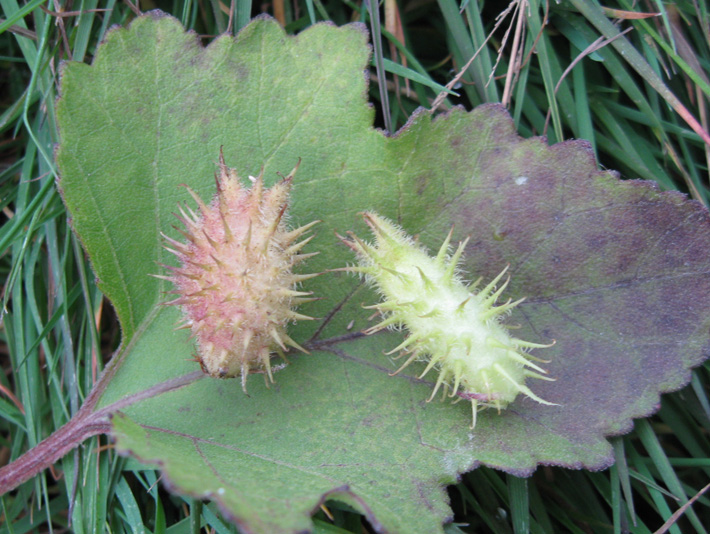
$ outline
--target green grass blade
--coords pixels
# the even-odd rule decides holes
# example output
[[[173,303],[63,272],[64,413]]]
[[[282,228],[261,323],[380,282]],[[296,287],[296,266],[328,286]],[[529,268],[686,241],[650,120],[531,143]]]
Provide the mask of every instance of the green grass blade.
[[[530,530],[530,512],[529,507],[528,484],[527,479],[515,477],[511,475],[507,475],[507,480],[513,528],[515,534],[527,534]]]
[[[688,498],[683,489],[679,479],[668,460],[651,426],[647,420],[639,420],[636,426],[638,435],[652,460],[654,465],[667,487],[678,500],[679,505],[686,503]],[[685,513],[699,534],[707,532],[692,507]]]

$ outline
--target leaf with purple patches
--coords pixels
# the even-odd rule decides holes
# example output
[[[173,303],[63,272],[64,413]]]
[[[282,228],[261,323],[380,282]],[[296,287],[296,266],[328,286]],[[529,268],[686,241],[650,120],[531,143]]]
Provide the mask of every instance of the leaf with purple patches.
[[[92,66],[70,63],[64,67],[59,115],[62,142],[57,156],[64,198],[104,290],[118,311],[125,337],[89,407],[95,413],[113,412],[112,429],[117,449],[159,466],[175,491],[214,498],[244,532],[290,533],[311,529],[310,514],[326,499],[343,500],[366,514],[376,531],[438,533],[450,515],[442,485],[482,463],[525,476],[541,463],[599,470],[613,462],[607,436],[630,430],[633,418],[653,413],[663,392],[679,389],[710,350],[710,223],[706,210],[676,193],[662,193],[646,182],[621,182],[611,173],[600,173],[585,142],[566,142],[549,148],[542,139],[520,139],[500,105],[453,111],[437,119],[422,111],[392,139],[373,129],[363,73],[369,53],[362,27],[318,25],[290,38],[272,20],[255,20],[234,39],[223,35],[205,49],[173,19],[152,14],[110,34]],[[415,363],[397,377],[388,376],[398,364],[382,354],[403,340],[397,331],[363,337],[369,312],[360,307],[378,299],[373,290],[342,272],[330,272],[303,285],[324,299],[303,306],[305,313],[324,318],[315,324],[298,324],[288,334],[312,352],[294,356],[270,389],[254,376],[246,397],[236,381],[195,378],[188,333],[173,330],[178,312],[160,305],[165,282],[149,277],[166,258],[159,232],[169,232],[176,201],[186,199],[178,184],[185,183],[206,199],[214,192],[213,174],[220,145],[227,163],[244,176],[264,168],[267,181],[303,162],[292,187],[291,218],[294,225],[323,220],[309,249],[322,252],[307,265],[308,272],[338,268],[352,261],[351,252],[334,238],[333,231],[366,233],[358,212],[371,209],[394,220],[435,252],[453,224],[455,241],[471,236],[463,261],[468,277],[489,280],[510,263],[509,298],[527,297],[509,319],[520,339],[557,343],[542,354],[556,382],[535,384],[535,393],[561,406],[545,406],[520,396],[504,413],[481,412],[476,429],[470,430],[470,406],[425,401],[433,384],[416,378],[423,364]]]

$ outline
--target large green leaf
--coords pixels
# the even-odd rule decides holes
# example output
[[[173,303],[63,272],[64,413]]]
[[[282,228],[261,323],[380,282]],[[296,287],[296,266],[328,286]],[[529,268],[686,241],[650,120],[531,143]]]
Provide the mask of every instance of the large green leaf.
[[[63,69],[59,117],[62,141],[57,154],[63,195],[104,290],[114,303],[123,327],[123,345],[109,368],[110,381],[97,406],[124,408],[112,419],[117,448],[163,468],[166,481],[178,491],[215,498],[245,532],[288,533],[310,529],[310,514],[328,497],[343,500],[363,511],[378,531],[437,533],[450,514],[442,486],[482,462],[524,476],[541,463],[598,469],[611,465],[612,454],[605,436],[630,430],[632,420],[656,409],[660,393],[681,387],[710,350],[710,223],[705,209],[678,194],[662,193],[646,182],[620,182],[612,173],[599,173],[586,143],[570,142],[548,147],[542,139],[521,140],[507,114],[500,106],[485,106],[468,113],[458,109],[435,119],[421,112],[396,137],[388,138],[372,128],[373,112],[365,100],[368,47],[362,26],[317,25],[291,38],[272,20],[255,20],[234,39],[221,36],[205,49],[173,19],[154,13],[110,34],[92,66],[70,63]],[[186,183],[207,199],[214,193],[213,171],[221,145],[227,162],[245,176],[264,166],[268,182],[303,160],[295,181],[291,211],[293,224],[323,220],[309,249],[322,252],[307,265],[309,271],[337,268],[353,261],[352,253],[335,239],[334,230],[367,233],[356,212],[369,209],[396,220],[425,244],[435,249],[454,223],[456,240],[471,235],[464,264],[473,277],[491,278],[509,263],[513,277],[508,296],[527,298],[510,319],[521,326],[517,338],[557,344],[544,352],[554,383],[532,383],[535,393],[561,406],[544,406],[522,397],[503,413],[483,412],[474,431],[470,429],[470,405],[426,402],[432,383],[417,379],[418,363],[396,377],[387,376],[396,365],[382,353],[402,340],[397,332],[363,337],[369,312],[360,307],[377,297],[355,277],[331,271],[305,285],[323,299],[302,309],[324,319],[292,328],[291,336],[311,348],[311,355],[294,355],[269,390],[258,376],[250,377],[248,398],[235,380],[200,379],[182,388],[146,398],[155,386],[197,370],[187,333],[173,330],[179,312],[161,305],[165,283],[148,276],[170,260],[161,248],[160,231],[170,234],[176,202],[188,199],[179,184]]]

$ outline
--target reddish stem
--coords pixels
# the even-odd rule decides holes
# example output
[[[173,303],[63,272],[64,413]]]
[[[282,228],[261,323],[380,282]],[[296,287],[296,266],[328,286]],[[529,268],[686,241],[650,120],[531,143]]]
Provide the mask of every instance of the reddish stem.
[[[110,432],[111,428],[110,418],[111,414],[142,400],[185,386],[203,377],[203,373],[198,371],[159,383],[143,391],[129,395],[100,410],[95,409],[100,397],[118,365],[118,361],[106,369],[83,405],[72,419],[36,446],[14,461],[0,469],[0,495],[12,490],[56,462],[86,439],[93,436]]]
[[[86,439],[96,435],[109,432],[111,426],[107,414],[84,413],[80,410],[77,415],[43,441],[16,460],[0,469],[0,495],[10,491],[56,462]]]

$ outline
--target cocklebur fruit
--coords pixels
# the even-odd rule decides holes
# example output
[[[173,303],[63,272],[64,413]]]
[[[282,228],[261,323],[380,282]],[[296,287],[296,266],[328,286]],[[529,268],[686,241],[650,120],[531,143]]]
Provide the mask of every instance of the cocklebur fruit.
[[[289,346],[308,352],[287,334],[287,325],[296,320],[313,320],[293,310],[297,305],[314,299],[308,298],[311,293],[298,291],[298,284],[318,274],[293,274],[294,265],[315,254],[301,254],[301,250],[312,236],[297,242],[318,220],[290,231],[284,221],[292,179],[298,167],[271,188],[264,188],[262,171],[257,178],[250,177],[252,188],[244,187],[234,169],[228,168],[220,153],[219,174],[215,174],[217,192],[210,204],[206,205],[193,190],[186,188],[200,209],[197,214],[186,205],[179,205],[179,219],[185,229],[176,228],[187,241],[182,242],[164,235],[166,249],[179,258],[180,267],[163,266],[172,272],[169,276],[157,276],[173,283],[177,298],[167,304],[177,305],[183,310],[184,328],[190,328],[197,345],[196,359],[206,374],[220,378],[241,376],[242,387],[246,393],[246,377],[251,372],[262,372],[273,383],[271,356],[274,351],[283,357]]]
[[[449,397],[468,399],[472,402],[474,427],[478,410],[488,408],[505,409],[520,393],[542,404],[553,405],[539,397],[524,383],[528,377],[550,380],[543,369],[533,362],[538,359],[529,354],[528,350],[552,346],[524,341],[511,336],[510,331],[500,320],[524,299],[496,304],[508,284],[509,278],[497,287],[507,270],[507,266],[493,281],[476,291],[481,279],[466,287],[458,273],[458,264],[468,240],[461,243],[453,254],[449,254],[451,231],[435,257],[430,257],[427,251],[391,221],[370,212],[362,215],[375,236],[374,244],[367,243],[349,231],[349,239],[341,238],[357,255],[360,265],[341,269],[362,274],[381,294],[383,301],[367,308],[376,309],[383,318],[380,323],[366,330],[365,334],[373,334],[387,328],[398,329],[405,327],[409,334],[402,343],[386,354],[409,355],[395,375],[414,361],[429,361],[420,378],[435,368],[439,373],[430,401],[442,385],[450,390]]]

